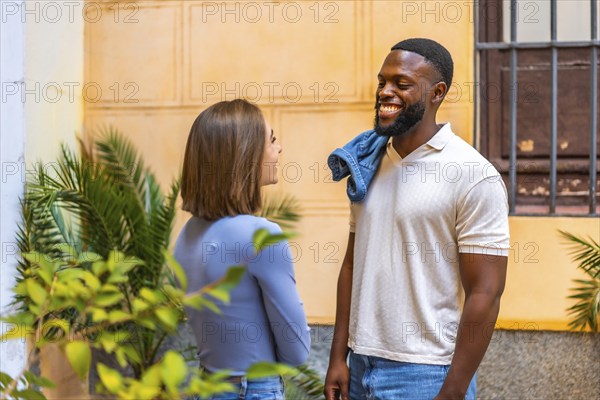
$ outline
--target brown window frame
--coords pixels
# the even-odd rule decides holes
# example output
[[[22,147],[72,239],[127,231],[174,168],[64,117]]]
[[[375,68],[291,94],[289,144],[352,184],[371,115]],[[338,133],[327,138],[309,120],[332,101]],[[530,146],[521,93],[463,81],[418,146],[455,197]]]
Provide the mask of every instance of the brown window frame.
[[[600,184],[598,180],[600,144],[598,136],[598,65],[597,2],[591,0],[591,20],[592,36],[589,41],[571,42],[557,42],[556,12],[557,0],[552,0],[551,25],[551,40],[547,42],[529,43],[516,41],[516,13],[511,13],[511,42],[503,42],[502,0],[483,0],[476,3],[475,46],[475,70],[479,72],[479,87],[475,108],[475,122],[478,127],[478,148],[501,172],[509,192],[510,211],[512,215],[563,215],[600,216]],[[583,98],[577,94],[583,92],[590,93]],[[516,0],[511,0],[511,7],[516,7]],[[495,91],[497,97],[492,99],[491,91]],[[490,9],[496,14],[490,15]]]

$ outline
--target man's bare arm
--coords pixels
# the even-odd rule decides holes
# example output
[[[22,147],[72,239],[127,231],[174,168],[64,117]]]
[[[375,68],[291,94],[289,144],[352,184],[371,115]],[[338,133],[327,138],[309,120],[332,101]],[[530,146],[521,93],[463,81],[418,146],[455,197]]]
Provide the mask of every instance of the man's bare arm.
[[[348,239],[348,244],[345,256],[340,271],[337,287],[337,295],[336,316],[333,340],[330,353],[329,365],[325,382],[325,396],[327,400],[333,400],[338,399],[341,395],[342,400],[349,399],[348,391],[349,387],[349,370],[346,364],[346,360],[349,350],[347,345],[349,336],[349,321],[351,300],[354,246],[355,233],[351,232]]]
[[[465,301],[457,335],[455,351],[448,375],[436,399],[464,399],[468,386],[484,355],[491,339],[491,335],[498,316],[501,296],[505,286],[507,263],[507,257],[465,253],[461,253],[459,260],[461,280],[465,291]]]

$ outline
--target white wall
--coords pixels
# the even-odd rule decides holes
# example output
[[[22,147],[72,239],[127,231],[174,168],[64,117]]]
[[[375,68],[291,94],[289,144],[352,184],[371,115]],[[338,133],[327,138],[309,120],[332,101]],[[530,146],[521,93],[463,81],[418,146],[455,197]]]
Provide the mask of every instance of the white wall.
[[[2,181],[0,187],[0,236],[2,261],[0,271],[0,314],[5,315],[12,297],[11,289],[14,284],[14,269],[16,264],[14,240],[19,213],[19,206],[18,199],[23,191],[23,184],[21,176],[21,167],[24,160],[24,138],[25,134],[24,105],[19,97],[6,95],[12,90],[16,90],[23,85],[24,77],[24,44],[25,26],[20,19],[6,17],[5,13],[7,2],[3,0],[0,3],[2,10],[0,29],[0,76],[2,95],[0,106],[0,145]],[[14,376],[24,367],[25,357],[25,343],[21,341],[11,341],[4,343],[0,343],[0,370]],[[7,328],[6,324],[0,323],[2,327],[1,333]]]
[[[20,215],[18,206],[27,173],[36,162],[50,163],[57,158],[61,142],[74,146],[76,134],[82,134],[83,125],[84,23],[84,0],[74,1],[0,0],[1,44],[1,80],[2,84],[1,123],[2,184],[1,195],[1,218],[2,266],[0,270],[0,313],[5,314],[12,297],[16,260],[15,234]],[[0,343],[0,370],[13,374],[17,373],[23,368],[25,359],[25,343],[18,341],[11,341],[6,343]]]

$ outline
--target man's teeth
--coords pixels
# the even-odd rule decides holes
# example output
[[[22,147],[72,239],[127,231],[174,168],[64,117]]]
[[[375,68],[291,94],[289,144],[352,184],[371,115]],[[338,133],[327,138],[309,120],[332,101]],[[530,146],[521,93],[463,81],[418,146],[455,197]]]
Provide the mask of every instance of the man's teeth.
[[[381,105],[380,108],[382,111],[387,112],[395,112],[401,109],[397,106],[391,106]]]

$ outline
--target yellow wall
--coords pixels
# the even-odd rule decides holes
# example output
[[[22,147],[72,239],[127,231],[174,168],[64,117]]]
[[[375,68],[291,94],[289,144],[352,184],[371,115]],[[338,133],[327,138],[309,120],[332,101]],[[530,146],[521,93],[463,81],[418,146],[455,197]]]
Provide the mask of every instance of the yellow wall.
[[[320,2],[308,1],[256,2],[207,2],[188,1],[145,1],[121,7],[117,13],[113,4],[103,8],[101,18],[96,20],[96,9],[86,25],[85,78],[101,87],[105,95],[96,102],[86,102],[85,117],[86,132],[111,124],[124,131],[141,150],[156,172],[161,183],[166,186],[180,169],[186,139],[192,122],[199,112],[213,102],[244,96],[258,103],[271,123],[284,148],[280,168],[280,184],[269,191],[292,193],[301,201],[304,217],[298,228],[300,236],[293,240],[298,284],[309,316],[313,322],[332,322],[335,309],[335,289],[338,270],[346,247],[348,208],[344,183],[331,183],[325,159],[331,151],[362,131],[372,127],[376,75],[391,46],[400,40],[410,37],[429,37],[442,43],[450,50],[455,61],[455,82],[439,115],[439,121],[451,121],[456,132],[468,141],[473,142],[473,8],[471,2],[357,1]],[[520,262],[512,265],[502,313],[502,321],[533,320],[564,321],[564,294],[569,283],[549,274],[538,276],[543,288],[554,287],[548,292],[527,292],[531,279],[538,269],[559,259],[552,251],[557,252],[554,233],[545,224],[544,237],[538,237],[540,263],[533,268]],[[535,219],[529,224],[520,224],[521,219],[512,218],[513,241],[524,245],[530,238],[528,228],[537,230],[546,219]],[[588,220],[579,219],[567,226],[591,230],[592,226]],[[568,280],[572,273],[568,260],[563,257],[566,274]],[[180,212],[176,228],[176,234],[187,216]],[[538,295],[525,302],[523,292]],[[544,308],[534,305],[543,300]],[[557,224],[559,220],[551,220],[546,224]]]
[[[25,8],[30,14],[18,13],[11,18],[25,18],[25,76],[23,89],[25,102],[25,157],[28,170],[32,164],[41,161],[47,163],[56,159],[61,143],[65,143],[73,147],[76,142],[76,135],[82,135],[84,112],[83,84],[84,70],[84,20],[81,15],[84,6],[77,7],[73,2],[66,5],[61,2],[47,3],[43,1],[30,1]]]
[[[511,217],[510,221],[511,239],[511,248],[506,288],[502,301],[498,325],[511,329],[533,329],[564,330],[568,329],[566,314],[565,310],[575,303],[566,297],[571,294],[569,288],[574,286],[572,279],[583,279],[586,275],[578,270],[571,260],[568,242],[558,235],[558,229],[584,237],[590,237],[598,242],[600,238],[600,219],[588,218]]]

